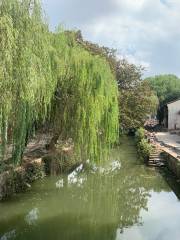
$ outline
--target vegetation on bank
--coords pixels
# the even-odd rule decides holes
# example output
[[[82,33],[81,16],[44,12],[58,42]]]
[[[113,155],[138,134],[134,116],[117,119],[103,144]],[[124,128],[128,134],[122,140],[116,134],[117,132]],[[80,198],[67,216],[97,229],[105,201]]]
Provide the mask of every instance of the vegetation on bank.
[[[135,136],[137,145],[138,152],[140,157],[144,160],[147,161],[149,157],[153,150],[153,148],[146,138],[145,133],[145,129],[143,128],[139,128],[136,132]]]
[[[12,169],[8,171],[4,171],[0,176],[0,200],[3,200],[13,195],[14,194],[22,192],[31,187],[31,183],[38,179],[44,178],[45,174],[44,170],[44,166],[43,164],[38,162],[39,161],[33,161],[35,162],[27,163],[24,167],[20,167],[12,168]]]

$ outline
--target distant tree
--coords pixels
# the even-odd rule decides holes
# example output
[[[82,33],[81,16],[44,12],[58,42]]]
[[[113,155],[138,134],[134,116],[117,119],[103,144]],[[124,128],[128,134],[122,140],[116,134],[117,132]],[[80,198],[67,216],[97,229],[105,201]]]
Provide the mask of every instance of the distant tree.
[[[142,66],[137,66],[134,64],[129,64],[127,60],[123,59],[116,62],[116,76],[118,84],[119,90],[132,90],[138,86],[142,81],[142,73],[144,69]]]
[[[158,97],[159,101],[159,107],[157,115],[160,122],[161,123],[164,117],[164,113],[163,109],[165,105],[169,102],[180,98],[180,80],[177,76],[169,74],[170,75],[159,75],[152,77],[146,78],[145,81],[147,81],[150,85],[153,91],[155,91]]]
[[[120,94],[119,98],[120,114],[120,126],[124,129],[132,129],[142,127],[148,115],[155,114],[157,109],[158,103],[158,99],[156,95],[151,89],[148,82],[142,80],[142,75],[143,67],[128,63],[127,60],[121,60],[116,63],[116,76],[118,84]]]
[[[180,98],[180,80],[177,76],[168,74],[170,75],[160,75],[153,77],[146,78],[145,80],[148,81],[152,89],[156,92],[159,99],[160,105],[165,104],[170,101],[177,100],[175,99]]]

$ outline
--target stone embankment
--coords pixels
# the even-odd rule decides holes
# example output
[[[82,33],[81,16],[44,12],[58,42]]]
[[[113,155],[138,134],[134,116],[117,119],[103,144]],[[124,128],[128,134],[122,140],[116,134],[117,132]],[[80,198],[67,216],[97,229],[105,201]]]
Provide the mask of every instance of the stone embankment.
[[[10,169],[1,173],[0,176],[0,200],[6,199],[16,193],[22,192],[31,187],[31,183],[37,179],[45,177],[43,164],[41,159],[37,159],[30,162],[23,165],[23,166]]]
[[[22,165],[18,167],[15,167],[6,160],[4,162],[4,171],[0,173],[0,200],[6,199],[14,194],[24,191],[31,187],[31,183],[36,180],[44,177],[49,174],[53,175],[57,175],[61,173],[68,173],[74,170],[80,163],[74,159],[72,153],[71,148],[63,147],[59,150],[58,149],[51,151],[46,149],[46,142],[47,142],[45,137],[41,135],[41,136],[34,139],[29,143],[26,150],[23,158]]]
[[[171,171],[175,174],[178,179],[180,179],[180,135],[178,134],[174,134],[167,132],[148,132],[147,134],[147,138],[148,138],[150,143],[153,145],[154,149],[152,153],[149,158],[148,165],[151,166],[160,167],[165,165],[166,164],[170,171]]]

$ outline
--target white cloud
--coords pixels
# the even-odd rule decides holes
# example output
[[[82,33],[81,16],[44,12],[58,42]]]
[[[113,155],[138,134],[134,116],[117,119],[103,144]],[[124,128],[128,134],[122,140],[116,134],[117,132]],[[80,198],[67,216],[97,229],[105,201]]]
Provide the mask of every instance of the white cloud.
[[[124,1],[120,0],[116,0],[118,5],[125,10],[128,9],[126,10],[134,11],[138,11],[142,9],[143,5],[145,2],[145,0],[128,0]]]
[[[59,22],[65,22],[68,27],[75,28],[80,28],[87,39],[97,43],[118,49],[119,54],[126,56],[132,62],[146,65],[150,69],[146,74],[172,73],[180,75],[180,33],[179,29],[180,15],[180,0],[98,0],[100,1],[92,0],[60,0],[43,0],[46,4],[46,8],[51,20],[51,25],[55,25]]]

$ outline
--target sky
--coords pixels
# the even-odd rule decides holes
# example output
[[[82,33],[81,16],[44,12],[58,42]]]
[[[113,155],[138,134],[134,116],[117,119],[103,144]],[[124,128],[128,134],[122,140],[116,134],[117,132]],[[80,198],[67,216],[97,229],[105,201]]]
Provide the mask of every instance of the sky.
[[[51,29],[54,30],[57,25],[61,24],[68,29],[80,29],[85,39],[108,47],[117,49],[117,54],[119,58],[126,58],[130,62],[139,65],[143,65],[146,69],[144,77],[160,74],[174,74],[180,76],[180,0],[42,0],[44,9],[48,18]]]

